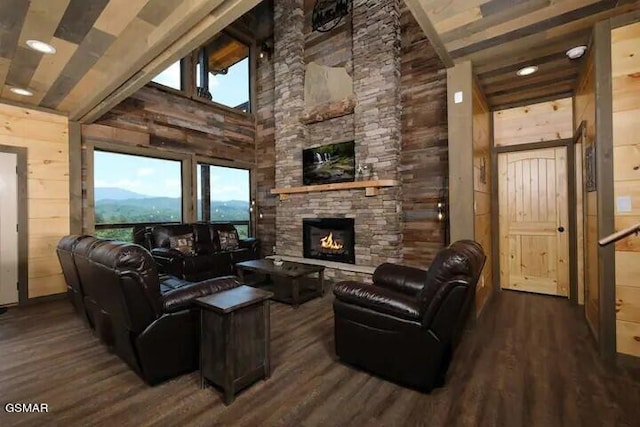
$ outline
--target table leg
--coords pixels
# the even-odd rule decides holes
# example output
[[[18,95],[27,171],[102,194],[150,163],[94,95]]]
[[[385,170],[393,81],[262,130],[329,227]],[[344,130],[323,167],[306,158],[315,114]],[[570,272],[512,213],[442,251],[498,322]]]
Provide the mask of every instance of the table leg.
[[[292,298],[293,308],[298,308],[299,306],[299,281],[297,278],[292,280]]]
[[[321,270],[319,273],[319,280],[320,292],[321,296],[324,296],[325,291],[324,290],[324,270]]]
[[[236,267],[238,275],[239,278],[241,283],[244,283],[244,270],[242,268],[238,267]]]
[[[265,343],[265,347],[264,351],[265,356],[264,360],[265,374],[265,379],[269,379],[271,374],[270,351],[270,300],[265,300],[263,306],[264,313],[264,317],[265,337],[264,335]]]
[[[226,406],[233,402],[235,397],[234,382],[234,360],[233,356],[234,352],[233,345],[232,332],[234,315],[233,311],[225,316],[223,320],[224,328],[225,361],[224,366],[225,366],[224,381],[224,402]]]
[[[205,380],[204,371],[203,360],[204,362],[203,347],[202,343],[204,342],[204,309],[201,308],[200,311],[200,361],[199,365],[200,371],[200,388],[202,389],[206,388],[206,384]]]

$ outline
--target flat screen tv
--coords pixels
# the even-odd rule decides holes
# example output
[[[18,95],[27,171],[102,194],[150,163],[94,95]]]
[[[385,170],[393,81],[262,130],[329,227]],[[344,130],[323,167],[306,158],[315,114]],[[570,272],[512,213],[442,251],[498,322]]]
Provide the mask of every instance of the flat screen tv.
[[[355,180],[355,152],[354,141],[337,143],[303,150],[303,185],[309,185],[324,184],[342,182],[349,182]]]

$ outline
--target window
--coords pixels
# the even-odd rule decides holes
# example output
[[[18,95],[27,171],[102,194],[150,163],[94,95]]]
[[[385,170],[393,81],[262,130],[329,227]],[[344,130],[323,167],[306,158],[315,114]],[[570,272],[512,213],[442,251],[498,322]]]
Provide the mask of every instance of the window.
[[[241,238],[249,237],[250,231],[250,170],[209,165],[200,163],[197,169],[197,192],[198,196],[197,207],[197,213],[198,221],[211,222],[230,222],[234,224]]]
[[[200,51],[199,58],[196,68],[196,82],[198,95],[232,108],[236,108],[248,113],[250,108],[249,79],[249,46],[225,33],[220,33],[206,46]]]
[[[182,90],[182,82],[181,61],[179,60],[170,66],[155,77],[152,81],[159,84],[178,90]]]
[[[97,237],[110,238],[128,241],[132,240],[132,225],[143,224],[182,222],[182,186],[181,161],[170,160],[95,150],[94,155],[94,197],[96,233]]]

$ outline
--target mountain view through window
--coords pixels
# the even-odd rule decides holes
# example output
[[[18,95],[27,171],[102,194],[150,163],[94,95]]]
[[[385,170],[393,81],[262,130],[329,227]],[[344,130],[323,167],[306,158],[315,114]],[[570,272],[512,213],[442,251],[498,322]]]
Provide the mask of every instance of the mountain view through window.
[[[182,181],[181,162],[177,160],[169,160],[95,150],[94,155],[94,181],[95,225],[174,223],[182,223]],[[222,168],[212,181],[218,184],[211,195],[211,203],[215,205],[216,215],[212,215],[211,221],[222,221],[249,220],[249,183],[238,182],[233,168],[226,174],[228,168]],[[132,240],[132,227],[114,227],[106,228],[98,227],[96,236],[128,241]],[[247,236],[242,226],[238,226],[239,234]],[[199,199],[198,206],[202,205]]]

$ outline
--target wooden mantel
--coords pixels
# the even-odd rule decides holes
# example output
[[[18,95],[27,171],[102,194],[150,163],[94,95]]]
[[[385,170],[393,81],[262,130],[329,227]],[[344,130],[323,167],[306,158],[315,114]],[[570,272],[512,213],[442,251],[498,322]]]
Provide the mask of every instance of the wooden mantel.
[[[378,189],[384,187],[390,187],[399,186],[398,180],[386,179],[381,180],[373,180],[326,184],[295,187],[275,188],[271,190],[271,194],[278,194],[281,200],[286,200],[289,194],[345,190],[358,189],[365,188],[365,196],[369,197],[378,195]]]

